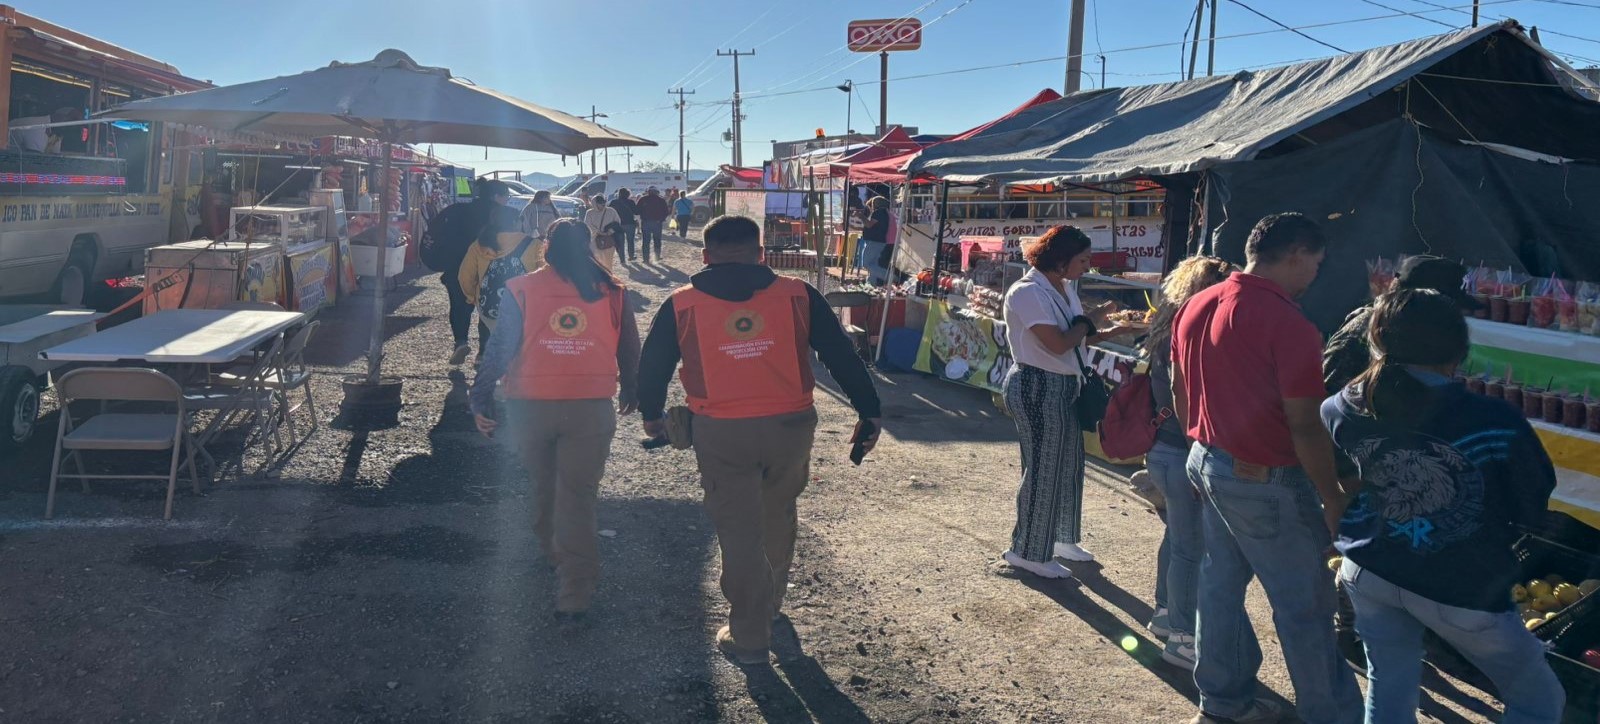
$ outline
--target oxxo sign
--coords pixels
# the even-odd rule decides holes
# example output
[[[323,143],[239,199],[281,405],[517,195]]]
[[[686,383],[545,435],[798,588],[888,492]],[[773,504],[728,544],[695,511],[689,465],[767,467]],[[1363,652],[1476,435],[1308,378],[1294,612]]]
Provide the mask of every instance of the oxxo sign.
[[[857,20],[849,23],[847,27],[847,46],[850,51],[861,52],[908,51],[919,49],[921,44],[922,24],[918,19],[912,18],[897,19]]]

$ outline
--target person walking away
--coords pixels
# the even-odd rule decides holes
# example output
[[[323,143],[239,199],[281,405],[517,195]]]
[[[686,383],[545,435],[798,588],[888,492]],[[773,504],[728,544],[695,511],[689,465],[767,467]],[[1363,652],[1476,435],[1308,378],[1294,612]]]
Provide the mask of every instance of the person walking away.
[[[592,248],[595,257],[609,272],[614,270],[617,241],[617,236],[624,232],[620,216],[615,210],[608,207],[604,196],[597,194],[591,200],[591,207],[585,212],[584,221],[590,232]]]
[[[670,205],[661,196],[657,188],[653,186],[647,188],[645,195],[641,197],[638,203],[638,211],[643,232],[643,254],[645,263],[650,263],[652,243],[658,263],[662,255],[662,234],[665,221],[671,213]]]
[[[1331,395],[1343,389],[1358,375],[1367,369],[1370,356],[1367,340],[1372,303],[1355,309],[1340,327],[1329,339],[1323,355],[1324,380],[1326,392]],[[1467,269],[1458,262],[1430,255],[1408,257],[1399,267],[1390,289],[1431,289],[1453,300],[1464,314],[1484,307],[1462,288]]]
[[[543,255],[538,241],[532,236],[521,232],[523,216],[507,205],[492,210],[490,221],[466,255],[459,272],[459,283],[469,303],[477,308],[479,344],[478,362],[482,362],[485,350],[497,325],[501,298],[500,291],[509,280],[537,269],[542,265]]]
[[[1074,408],[1081,386],[1087,344],[1124,333],[1127,329],[1113,326],[1100,334],[1085,311],[1072,284],[1090,269],[1090,240],[1081,230],[1066,226],[1055,226],[1023,250],[1030,269],[1005,295],[1003,309],[1007,339],[1015,364],[1001,385],[1006,407],[1015,420],[1019,436],[1023,471],[1010,547],[1001,558],[1012,567],[1046,578],[1071,578],[1072,572],[1053,558],[1090,562],[1094,556],[1080,547],[1081,511],[1085,469],[1082,430]]]
[[[636,374],[640,342],[637,327],[620,282],[593,257],[587,227],[576,220],[561,220],[549,227],[543,269],[510,279],[500,293],[501,321],[468,395],[478,430],[492,439],[503,425],[495,415],[495,386],[504,380],[505,427],[528,472],[533,487],[534,533],[544,554],[555,565],[558,583],[554,606],[558,620],[581,621],[591,602],[599,575],[596,502],[618,417],[636,410]]]
[[[694,204],[686,195],[680,195],[673,203],[673,209],[676,219],[677,234],[684,240],[688,239],[690,224],[692,220]]]
[[[550,224],[562,218],[551,197],[551,193],[545,189],[536,192],[532,202],[522,210],[520,219],[522,232],[539,240],[543,240]]]
[[[773,624],[781,611],[796,539],[797,499],[808,483],[817,416],[813,401],[812,350],[831,374],[859,417],[854,436],[868,451],[877,443],[880,402],[869,373],[821,294],[802,280],[777,275],[763,264],[759,226],[750,218],[724,215],[704,227],[706,267],[662,304],[650,328],[641,358],[639,397],[645,432],[654,438],[666,435],[664,417],[669,379],[681,360],[680,378],[693,416],[692,436],[708,513],[716,528],[722,556],[721,588],[730,605],[729,622],[715,636],[720,649],[739,664],[766,663]]]
[[[610,205],[617,213],[621,221],[624,238],[624,243],[619,246],[617,253],[624,264],[637,261],[638,257],[635,246],[639,228],[638,209],[629,189],[623,187],[615,193],[614,198]]]
[[[881,196],[874,196],[867,204],[867,213],[863,221],[863,230],[859,239],[863,249],[862,258],[869,272],[869,282],[874,286],[883,286],[889,279],[888,265],[892,260],[892,248],[888,237],[890,222],[887,199]]]
[[[1165,501],[1164,521],[1166,526],[1157,559],[1157,609],[1147,629],[1166,640],[1162,659],[1192,671],[1195,667],[1196,601],[1204,543],[1201,530],[1202,506],[1186,467],[1190,443],[1173,411],[1171,344],[1173,321],[1182,305],[1199,292],[1225,280],[1234,269],[1230,263],[1216,257],[1198,256],[1182,260],[1162,282],[1161,303],[1141,348],[1149,368],[1159,424],[1154,445],[1145,457],[1147,471]]]
[[[1540,526],[1556,482],[1552,463],[1521,411],[1500,400],[1467,393],[1463,384],[1450,379],[1469,350],[1469,332],[1457,299],[1430,289],[1398,288],[1379,297],[1368,316],[1374,358],[1354,382],[1324,402],[1320,413],[1338,448],[1358,465],[1364,485],[1340,521],[1336,546],[1345,557],[1338,574],[1356,609],[1355,625],[1368,654],[1367,724],[1416,723],[1425,630],[1432,631],[1458,650],[1493,681],[1505,708],[1504,722],[1556,723],[1562,716],[1565,693],[1545,659],[1543,646],[1518,616],[1510,592],[1521,570],[1512,548],[1520,526]]]
[[[460,284],[460,270],[467,253],[489,222],[492,210],[507,205],[511,195],[509,185],[497,180],[485,180],[478,183],[477,194],[471,202],[453,204],[442,211],[429,226],[421,254],[428,267],[441,273],[441,282],[446,289],[449,301],[449,322],[453,338],[453,351],[449,358],[450,365],[463,364],[470,352],[469,337],[473,306]]]
[[[1201,696],[1197,722],[1276,722],[1284,713],[1275,702],[1254,697],[1262,652],[1243,605],[1251,577],[1258,576],[1272,606],[1275,626],[1294,688],[1297,713],[1306,724],[1345,724],[1361,720],[1360,695],[1350,670],[1340,658],[1331,624],[1336,606],[1332,575],[1323,561],[1345,501],[1335,471],[1333,446],[1318,414],[1322,398],[1321,335],[1293,301],[1314,283],[1327,243],[1317,224],[1300,214],[1283,213],[1266,216],[1256,224],[1246,240],[1247,269],[1193,296],[1178,314],[1171,340],[1175,409],[1194,443],[1187,462],[1189,477],[1200,485],[1205,499],[1202,526],[1206,549],[1199,587],[1195,680]]]

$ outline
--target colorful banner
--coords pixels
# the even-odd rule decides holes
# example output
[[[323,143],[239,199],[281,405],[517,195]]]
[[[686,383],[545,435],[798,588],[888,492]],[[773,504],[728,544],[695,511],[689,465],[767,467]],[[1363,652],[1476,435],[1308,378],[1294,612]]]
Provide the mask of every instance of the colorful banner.
[[[944,379],[999,393],[1005,376],[1013,364],[1007,346],[1004,323],[987,318],[952,313],[947,303],[935,300],[929,303],[928,315],[914,366],[916,370],[936,375]]]
[[[294,292],[291,299],[292,307],[295,311],[312,312],[322,307],[332,305],[337,293],[337,278],[334,265],[335,252],[332,244],[323,241],[314,248],[287,254],[288,280]]]

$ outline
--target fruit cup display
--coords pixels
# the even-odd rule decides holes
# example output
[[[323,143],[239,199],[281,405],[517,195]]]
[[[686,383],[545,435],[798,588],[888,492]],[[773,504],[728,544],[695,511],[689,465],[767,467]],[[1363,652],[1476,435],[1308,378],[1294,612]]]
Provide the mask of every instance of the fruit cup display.
[[[1534,630],[1556,617],[1559,613],[1600,589],[1600,579],[1589,579],[1575,585],[1566,581],[1562,576],[1552,575],[1512,585],[1511,597],[1528,630]]]

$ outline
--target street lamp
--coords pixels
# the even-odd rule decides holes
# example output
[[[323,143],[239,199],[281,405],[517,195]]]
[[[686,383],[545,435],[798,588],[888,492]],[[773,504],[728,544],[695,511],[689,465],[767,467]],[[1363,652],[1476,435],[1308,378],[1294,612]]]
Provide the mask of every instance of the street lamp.
[[[849,145],[851,133],[851,115],[853,111],[853,82],[848,79],[844,83],[836,86],[837,89],[847,94],[847,122],[844,137],[844,141],[846,148]]]

